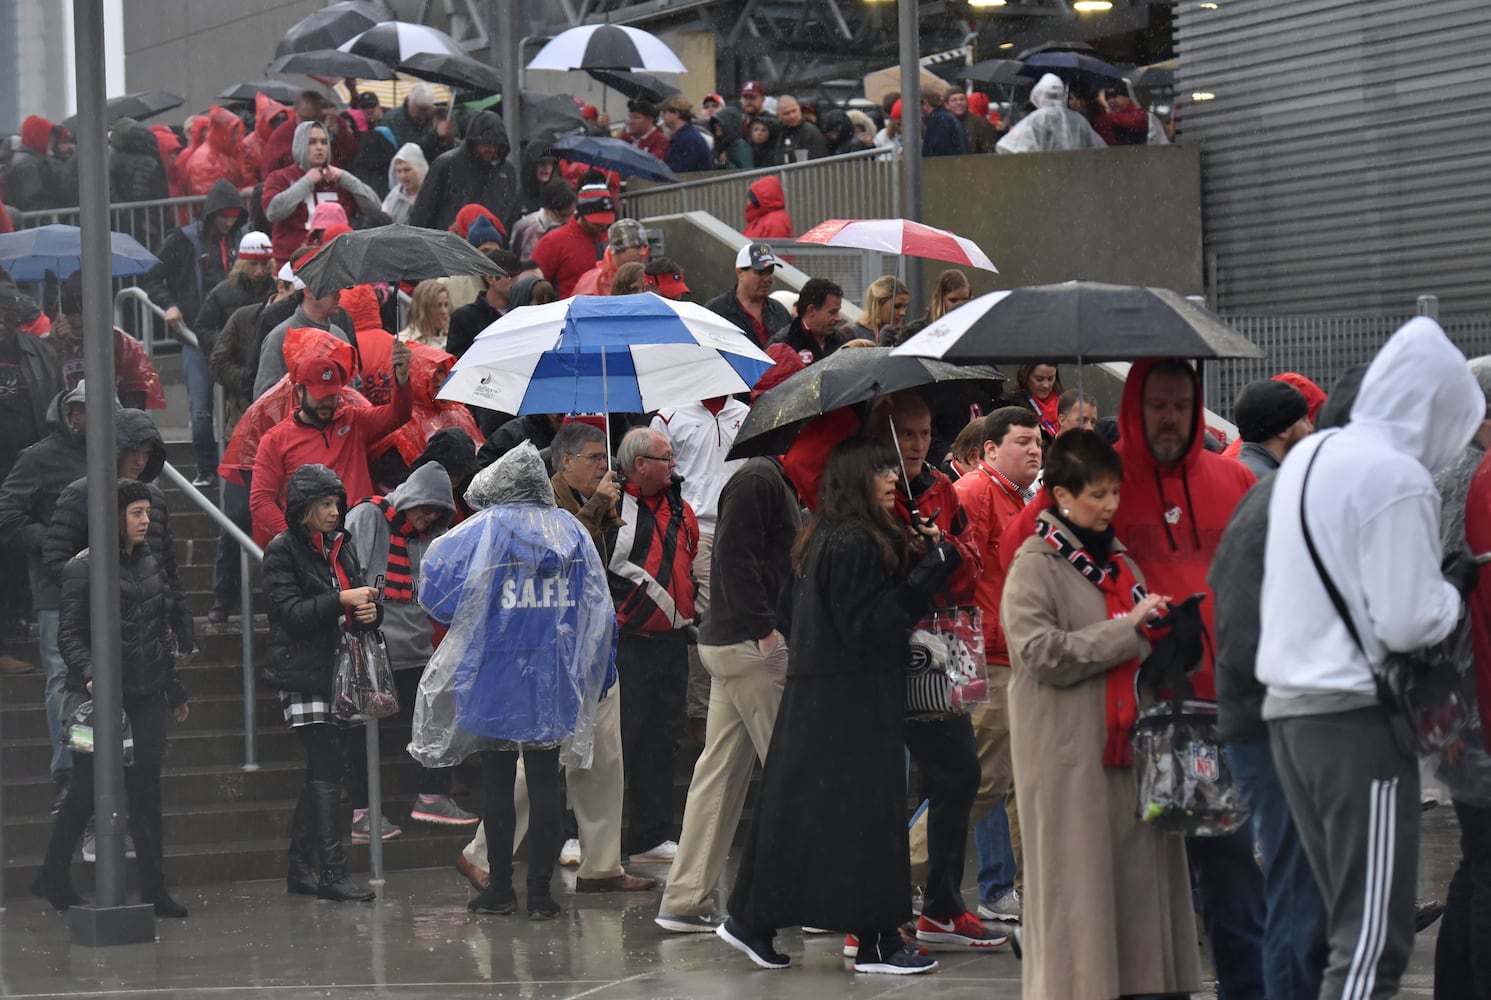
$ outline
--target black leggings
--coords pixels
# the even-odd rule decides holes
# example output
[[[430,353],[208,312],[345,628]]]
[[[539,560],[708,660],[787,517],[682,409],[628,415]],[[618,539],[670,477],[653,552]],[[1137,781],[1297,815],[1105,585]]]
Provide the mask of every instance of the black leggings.
[[[547,895],[559,850],[560,801],[558,775],[559,750],[524,747],[522,751],[530,808],[530,818],[527,836],[528,895]],[[518,751],[484,751],[481,755],[485,788],[484,805],[488,859],[492,888],[511,887],[513,851],[516,820],[514,797]]]
[[[306,781],[311,782],[341,783],[345,773],[345,765],[342,744],[342,727],[329,723],[318,723],[294,727],[294,731],[301,741],[306,753]]]

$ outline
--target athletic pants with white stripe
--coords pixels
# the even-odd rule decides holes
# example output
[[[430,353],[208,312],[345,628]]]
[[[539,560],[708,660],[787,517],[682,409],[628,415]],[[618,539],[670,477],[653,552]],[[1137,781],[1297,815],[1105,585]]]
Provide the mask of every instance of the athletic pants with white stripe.
[[[1270,720],[1270,741],[1276,767],[1304,849],[1328,908],[1329,958],[1320,993],[1321,1000],[1370,1000],[1395,996],[1414,944],[1415,892],[1421,806],[1417,760],[1395,748],[1384,710],[1374,707],[1338,713]]]

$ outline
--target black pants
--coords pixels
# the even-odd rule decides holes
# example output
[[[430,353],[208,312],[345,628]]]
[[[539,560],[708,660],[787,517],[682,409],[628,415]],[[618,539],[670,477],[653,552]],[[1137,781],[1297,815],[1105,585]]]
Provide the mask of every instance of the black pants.
[[[134,841],[142,894],[148,896],[164,888],[163,861],[161,774],[169,723],[168,708],[163,694],[124,698],[124,711],[129,720],[133,741],[133,763],[124,769],[129,832]],[[65,798],[54,825],[45,864],[49,876],[65,875],[74,851],[94,811],[94,755],[75,752],[71,793]]]
[[[340,783],[345,775],[345,761],[342,742],[344,728],[330,723],[318,723],[310,725],[294,727],[294,731],[300,740],[306,753],[306,782]]]
[[[529,827],[526,839],[528,895],[547,895],[560,848],[559,748],[537,749],[525,747],[522,751],[529,801]],[[485,791],[483,812],[487,838],[488,865],[493,889],[511,888],[513,866],[513,844],[516,822],[514,796],[518,751],[485,751],[481,754]]]
[[[688,669],[686,637],[682,629],[643,637],[623,635],[619,640],[617,658],[621,703],[621,729],[627,788],[628,827],[624,853],[638,854],[676,837],[673,794],[678,742],[684,727]]]
[[[928,721],[906,721],[904,740],[921,777],[920,796],[928,802],[927,815],[928,872],[923,905],[924,915],[947,920],[966,911],[961,889],[967,845],[970,812],[980,784],[981,776],[977,745],[968,715]]]
[[[34,615],[32,611],[27,556],[17,547],[8,545],[0,549],[0,654],[12,652],[13,648],[19,646],[25,636],[24,621],[29,614]]]
[[[352,806],[357,809],[368,809],[366,734],[363,726],[353,726],[344,731],[344,747],[347,763],[348,790]],[[394,671],[394,676],[400,709],[400,717],[412,720],[417,691],[423,671],[416,669]],[[433,795],[449,795],[451,784],[450,768],[428,768],[418,764],[416,788],[418,794]]]
[[[1468,805],[1457,801],[1452,804],[1459,822],[1462,853],[1460,863],[1450,881],[1435,954],[1434,997],[1473,1000],[1491,1000],[1491,886],[1491,808]]]

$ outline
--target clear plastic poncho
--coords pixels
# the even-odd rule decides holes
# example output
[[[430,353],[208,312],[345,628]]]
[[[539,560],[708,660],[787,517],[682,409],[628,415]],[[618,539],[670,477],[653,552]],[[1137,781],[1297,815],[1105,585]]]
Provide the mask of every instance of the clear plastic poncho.
[[[615,614],[603,564],[589,535],[574,516],[557,508],[543,460],[527,441],[475,476],[465,498],[478,512],[432,543],[422,560],[418,599],[431,617],[450,628],[423,675],[416,698],[409,754],[426,767],[452,766],[481,750],[511,750],[522,744],[565,747],[560,759],[568,766],[590,767],[596,707],[615,656]]]

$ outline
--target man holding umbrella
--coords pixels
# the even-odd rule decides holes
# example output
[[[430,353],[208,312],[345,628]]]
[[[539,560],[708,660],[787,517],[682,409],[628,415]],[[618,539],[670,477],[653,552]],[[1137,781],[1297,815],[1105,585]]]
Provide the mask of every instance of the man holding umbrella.
[[[500,117],[491,111],[481,111],[472,118],[461,145],[439,155],[432,163],[410,215],[410,225],[434,229],[448,229],[462,206],[474,203],[486,207],[508,228],[516,221],[519,205],[519,186],[516,170],[507,160],[510,142]]]

